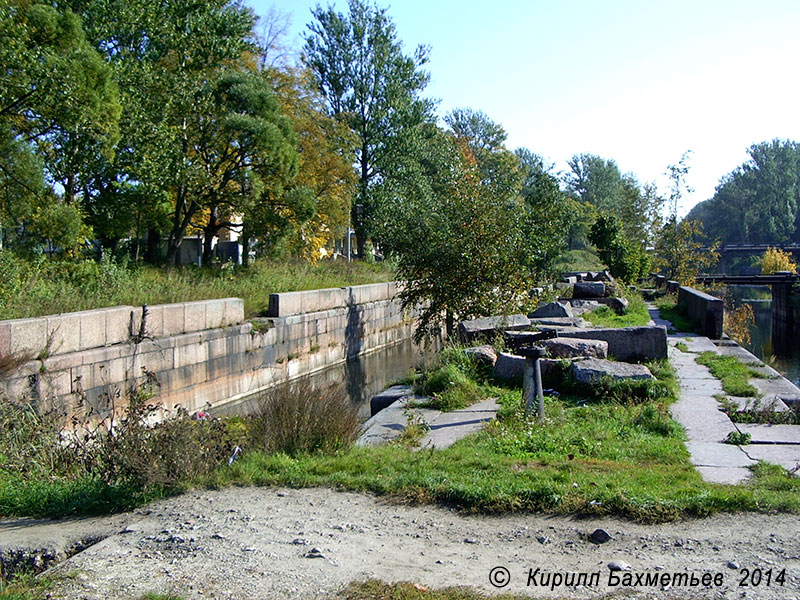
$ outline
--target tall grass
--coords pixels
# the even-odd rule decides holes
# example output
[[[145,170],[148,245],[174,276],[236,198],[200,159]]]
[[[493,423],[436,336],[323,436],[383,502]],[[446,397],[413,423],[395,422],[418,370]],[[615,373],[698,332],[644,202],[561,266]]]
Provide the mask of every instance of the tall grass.
[[[369,264],[362,262],[324,261],[314,264],[303,261],[257,261],[247,268],[229,264],[208,268],[189,267],[170,269],[133,265],[108,259],[101,261],[61,261],[42,258],[30,261],[19,258],[7,251],[0,252],[0,320],[63,313],[119,305],[159,304],[239,296],[245,303],[245,312],[248,317],[256,316],[267,310],[270,293],[365,284],[392,280],[393,272],[386,263]]]

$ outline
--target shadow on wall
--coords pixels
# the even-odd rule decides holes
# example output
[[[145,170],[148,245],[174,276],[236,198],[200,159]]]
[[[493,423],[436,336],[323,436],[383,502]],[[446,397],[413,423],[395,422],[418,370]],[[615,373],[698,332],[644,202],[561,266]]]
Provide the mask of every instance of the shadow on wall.
[[[359,398],[365,388],[366,376],[360,355],[363,345],[364,328],[363,315],[363,309],[356,302],[352,288],[350,288],[347,303],[347,322],[345,330],[345,355],[347,359],[345,369],[346,373],[347,391],[351,398]]]

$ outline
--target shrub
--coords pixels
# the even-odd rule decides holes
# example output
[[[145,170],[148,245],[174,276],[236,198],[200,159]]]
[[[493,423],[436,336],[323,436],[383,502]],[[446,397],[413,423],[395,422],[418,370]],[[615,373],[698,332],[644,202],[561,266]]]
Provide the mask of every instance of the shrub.
[[[797,268],[797,264],[793,260],[791,254],[778,248],[768,247],[760,262],[762,274],[773,274],[779,271],[785,271],[796,272]]]
[[[255,443],[270,452],[281,452],[291,455],[319,452],[324,453],[334,453],[351,445],[358,436],[360,425],[356,406],[350,400],[343,385],[332,385],[324,389],[314,389],[308,379],[303,378],[295,382],[275,388],[267,392],[254,419],[253,434]]]

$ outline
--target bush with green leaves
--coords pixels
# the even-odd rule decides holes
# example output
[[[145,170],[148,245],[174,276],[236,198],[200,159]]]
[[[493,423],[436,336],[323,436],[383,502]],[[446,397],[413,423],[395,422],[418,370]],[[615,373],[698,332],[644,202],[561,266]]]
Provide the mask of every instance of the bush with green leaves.
[[[641,243],[627,239],[624,235],[622,225],[616,216],[610,214],[599,216],[590,230],[589,240],[597,247],[600,259],[607,264],[612,275],[627,283],[635,282],[639,278],[645,276],[648,272],[650,264],[649,258]]]

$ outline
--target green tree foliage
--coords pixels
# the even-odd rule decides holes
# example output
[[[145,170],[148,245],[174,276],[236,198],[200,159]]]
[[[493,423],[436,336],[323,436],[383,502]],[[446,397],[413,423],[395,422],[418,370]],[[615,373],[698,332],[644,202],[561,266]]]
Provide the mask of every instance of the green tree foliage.
[[[422,125],[399,175],[385,185],[379,214],[380,234],[385,246],[396,258],[398,276],[406,282],[401,295],[405,306],[423,306],[417,332],[418,339],[435,332],[443,325],[452,334],[456,320],[494,313],[518,304],[536,277],[538,241],[532,234],[532,213],[517,194],[498,195],[491,185],[485,182],[479,165],[465,139],[440,130],[432,125]]]
[[[380,9],[361,0],[349,0],[348,15],[336,12],[332,7],[312,9],[314,21],[308,25],[309,31],[305,38],[303,61],[312,74],[331,114],[347,123],[356,136],[355,153],[359,183],[357,199],[352,211],[352,221],[358,237],[358,254],[363,257],[365,241],[370,234],[369,222],[377,207],[376,200],[380,195],[379,186],[391,178],[402,159],[398,151],[404,136],[410,134],[418,124],[432,119],[432,103],[419,97],[429,80],[429,75],[421,69],[428,61],[428,48],[419,45],[410,57],[404,54],[394,26],[385,9]]]
[[[679,221],[673,214],[662,227],[657,238],[654,263],[668,279],[677,281],[683,285],[692,284],[700,272],[716,264],[720,258],[716,250],[717,244],[706,245],[701,224],[697,221],[686,219]]]
[[[647,275],[649,267],[649,259],[647,254],[639,243],[630,241],[625,235],[619,219],[613,215],[601,215],[597,219],[591,229],[589,239],[598,249],[600,258],[609,268],[611,274],[627,283],[634,283],[638,278]]]
[[[752,145],[748,151],[750,159],[721,180],[712,199],[699,204],[689,213],[688,218],[700,221],[710,237],[719,239],[724,243],[783,243],[800,240],[800,143],[775,139],[771,141]]]
[[[87,165],[97,153],[109,158],[118,135],[117,125],[120,113],[117,90],[108,67],[86,38],[79,16],[66,7],[38,1],[13,0],[0,4],[0,63],[4,66],[0,84],[0,193],[3,198],[0,214],[0,225],[13,228],[21,234],[36,232],[28,226],[30,219],[55,212],[80,217],[79,207],[55,209],[50,206],[54,201],[71,205],[86,175]],[[55,198],[44,186],[45,176],[47,181],[59,183],[63,190],[63,198]],[[48,229],[43,222],[37,229]]]

